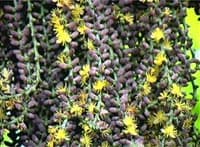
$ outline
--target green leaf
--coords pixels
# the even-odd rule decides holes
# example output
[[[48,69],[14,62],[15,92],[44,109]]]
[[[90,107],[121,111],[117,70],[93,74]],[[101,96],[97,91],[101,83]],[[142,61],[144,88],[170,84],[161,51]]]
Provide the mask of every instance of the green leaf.
[[[189,37],[191,37],[192,38],[193,44],[192,48],[197,49],[199,49],[200,47],[200,36],[199,38],[200,30],[200,21],[198,21],[198,19],[200,16],[198,15],[196,15],[194,8],[187,8],[187,15],[185,19],[186,22],[189,26]]]
[[[194,126],[195,124],[195,129],[196,127],[199,133],[200,131],[200,114],[197,119],[197,121],[196,119]]]
[[[193,91],[193,87],[191,82],[188,82],[188,85],[184,87],[182,87],[182,91],[186,94],[186,98],[188,99],[192,99],[194,97],[192,95]]]
[[[8,135],[10,131],[6,129],[5,128],[3,135],[3,142],[13,143],[13,141]]]
[[[200,101],[197,101],[196,105],[195,106],[192,111],[193,113],[194,114],[198,114],[196,115],[200,114]]]

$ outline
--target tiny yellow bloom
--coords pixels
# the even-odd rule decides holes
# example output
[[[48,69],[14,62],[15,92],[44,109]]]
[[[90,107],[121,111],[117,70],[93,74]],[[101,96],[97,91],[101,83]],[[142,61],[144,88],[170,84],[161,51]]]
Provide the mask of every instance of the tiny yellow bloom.
[[[95,91],[99,93],[110,85],[110,83],[106,80],[99,80],[95,82],[93,86],[94,91]]]
[[[179,111],[187,111],[191,110],[191,108],[187,103],[181,102],[176,102],[175,105]]]
[[[153,39],[157,42],[161,41],[160,40],[165,38],[163,30],[161,30],[161,29],[157,27],[152,33],[151,36],[152,40]]]
[[[163,43],[164,44],[162,44],[165,49],[172,50],[172,46],[171,42],[167,39],[165,39]]]
[[[136,105],[132,104],[129,104],[126,109],[126,112],[130,115],[132,116],[138,112],[138,107],[137,109]]]
[[[3,68],[2,72],[1,70],[1,74],[3,77],[3,81],[6,81],[4,82],[9,81],[9,79],[11,75],[12,72],[7,69],[8,68]]]
[[[125,116],[124,120],[123,118],[123,123],[127,126],[129,126],[134,125],[136,121],[130,116]]]
[[[80,34],[84,35],[89,29],[85,24],[86,23],[82,23],[78,26],[77,30],[81,33]]]
[[[141,93],[145,96],[149,95],[151,92],[151,87],[149,83],[147,82],[145,82],[142,88],[143,92]]]
[[[124,15],[123,16],[124,20],[130,24],[131,26],[133,23],[133,14],[132,14],[128,12],[129,13],[127,13]]]
[[[65,129],[61,128],[59,128],[55,134],[55,139],[59,142],[63,142],[61,141],[68,140],[69,139],[68,135]]]
[[[70,113],[74,114],[76,116],[81,116],[81,115],[83,112],[83,108],[76,104],[73,104],[70,110]]]
[[[88,107],[88,111],[91,113],[94,113],[96,109],[96,104],[94,103],[90,103]]]
[[[169,7],[165,7],[163,14],[167,16],[171,16],[171,11]]]
[[[110,147],[110,145],[108,141],[104,141],[101,143],[101,147]]]
[[[63,63],[67,64],[69,62],[70,58],[67,52],[63,52],[59,54],[57,58],[57,62],[59,63]]]
[[[167,90],[163,90],[165,91],[161,92],[159,97],[158,98],[158,99],[163,100],[168,98],[169,97],[168,92]]]
[[[82,80],[82,82],[84,85],[89,77],[90,67],[91,66],[87,64],[83,66],[82,70],[80,70],[79,75],[80,73]]]
[[[92,132],[92,128],[87,124],[83,124],[82,127],[84,131],[85,134],[88,134]]]
[[[125,134],[129,134],[134,136],[138,135],[137,125],[135,124],[130,126],[129,127],[128,125],[124,131]]]
[[[155,65],[159,66],[163,64],[163,63],[167,61],[166,54],[163,52],[161,52],[157,54],[154,61]]]
[[[64,28],[61,24],[60,26],[59,26],[56,28],[55,28],[57,40],[57,43],[62,43],[60,44],[65,45],[66,43],[70,43],[72,40],[70,35],[68,31],[65,29]]]
[[[93,41],[90,39],[89,38],[86,45],[89,50],[94,50],[95,48]]]
[[[154,124],[161,124],[167,121],[168,118],[165,112],[161,111],[159,111],[155,114],[154,115]]]
[[[86,147],[91,147],[92,143],[92,140],[90,136],[86,134],[84,134],[83,137],[81,137],[80,141],[82,145],[84,145]]]
[[[68,92],[67,86],[65,85],[61,85],[63,86],[59,86],[56,90],[57,93],[60,94],[67,94]]]
[[[48,126],[48,132],[49,134],[54,136],[54,135],[57,131],[57,127],[52,126]]]
[[[146,75],[146,81],[150,83],[155,83],[157,81],[157,77],[156,76],[149,72],[147,72]]]
[[[181,97],[183,96],[183,94],[181,90],[181,87],[177,84],[172,84],[171,92],[174,96]]]
[[[3,109],[1,107],[0,109],[0,121],[4,120],[5,118],[6,120],[6,115]]]
[[[174,124],[173,126],[172,124],[167,126],[163,129],[161,129],[162,133],[167,137],[176,138],[177,136],[177,131],[174,126]]]
[[[72,10],[73,11],[71,11],[74,18],[80,18],[80,16],[84,14],[84,7],[77,4],[76,4]]]
[[[71,9],[74,7],[73,4],[73,0],[53,0],[51,1],[56,2],[58,7],[67,7]]]
[[[87,99],[88,97],[88,93],[87,93],[83,91],[79,94],[79,104],[82,105],[86,104]]]
[[[51,140],[47,142],[47,147],[54,147],[55,145],[54,140]]]

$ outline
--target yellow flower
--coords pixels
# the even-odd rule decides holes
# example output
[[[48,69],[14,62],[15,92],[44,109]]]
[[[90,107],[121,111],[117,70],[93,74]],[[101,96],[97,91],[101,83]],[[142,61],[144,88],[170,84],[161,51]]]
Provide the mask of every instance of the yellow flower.
[[[60,26],[56,26],[55,29],[57,39],[57,43],[62,43],[60,44],[65,45],[66,43],[70,43],[72,39],[71,38],[71,37],[69,33],[64,27],[63,25],[58,25]]]
[[[55,134],[55,139],[59,142],[61,142],[65,140],[69,140],[69,137],[65,129],[61,128],[59,128]]]
[[[88,111],[91,113],[95,113],[94,112],[96,109],[96,104],[94,103],[90,103],[88,107]]]
[[[95,48],[95,47],[92,40],[90,39],[89,38],[86,44],[86,45],[89,50],[94,50]]]
[[[191,107],[186,103],[180,102],[176,102],[175,105],[179,111],[187,111],[191,110]]]
[[[51,23],[56,26],[60,25],[61,18],[58,16],[61,16],[62,10],[60,9],[54,9],[52,12],[51,17],[52,17],[51,19]]]
[[[67,94],[68,92],[67,86],[65,85],[61,86],[59,86],[56,90],[57,93],[60,94]]]
[[[54,147],[55,145],[54,144],[54,140],[51,140],[47,142],[47,147]]]
[[[88,134],[92,132],[92,128],[87,124],[83,124],[82,127],[84,131],[85,134]]]
[[[123,118],[123,122],[126,126],[130,126],[134,125],[136,121],[130,116],[125,116],[124,120]]]
[[[160,92],[160,96],[157,98],[161,100],[166,99],[169,97],[168,92],[166,89],[165,92],[164,90],[161,94]]]
[[[3,77],[3,81],[7,82],[8,81],[9,83],[9,79],[10,77],[12,72],[7,69],[8,68],[3,68],[2,72],[1,70],[1,74]]]
[[[126,111],[126,112],[132,116],[138,112],[138,108],[135,106],[137,105],[131,104],[127,106]]]
[[[67,52],[63,52],[59,54],[57,58],[58,63],[66,63],[64,64],[68,63],[69,59],[70,61],[70,58]]]
[[[167,119],[168,119],[166,114],[164,114],[166,113],[162,111],[158,111],[154,116],[154,124],[161,124],[167,121]]]
[[[82,138],[80,140],[82,145],[84,145],[86,147],[90,147],[92,144],[92,140],[90,136],[86,134],[84,134]]]
[[[177,131],[174,126],[174,124],[173,126],[172,124],[167,126],[163,129],[161,129],[162,133],[167,137],[176,138],[177,136]]]
[[[133,135],[135,135],[133,136],[138,135],[137,125],[136,124],[132,124],[134,125],[129,126],[128,125],[124,131],[125,134],[128,134]]]
[[[79,95],[79,104],[82,105],[86,104],[87,98],[88,98],[88,94],[86,92],[82,91]]]
[[[57,127],[52,126],[48,126],[48,133],[53,136],[54,136],[54,135],[57,131]]]
[[[166,54],[164,52],[160,52],[160,54],[159,52],[155,58],[154,63],[159,66],[163,64],[163,62],[166,62],[167,61]]]
[[[146,78],[147,82],[151,83],[155,83],[157,81],[157,77],[151,73],[147,72],[146,74]]]
[[[182,97],[183,95],[182,90],[181,92],[181,87],[177,84],[172,84],[171,93],[176,96],[178,97]]]
[[[94,90],[99,93],[104,89],[108,87],[110,84],[107,80],[99,80],[95,82],[93,86]]]
[[[74,7],[73,4],[73,0],[53,0],[51,1],[56,2],[58,7],[67,7],[71,9]]]
[[[145,95],[146,96],[150,94],[151,92],[151,87],[149,83],[147,82],[145,82],[142,88],[143,89],[143,93],[142,91],[143,95]]]
[[[171,15],[171,11],[169,7],[165,7],[163,14],[167,16],[171,16],[170,13]]]
[[[151,36],[152,40],[153,39],[157,42],[159,42],[162,38],[163,40],[165,36],[164,35],[163,29],[162,31],[161,29],[157,27],[152,33]]]
[[[2,108],[0,108],[0,121],[1,121],[7,118],[6,117],[6,116]]]
[[[1,83],[1,81],[0,81],[0,90],[3,91],[3,93],[5,93],[5,94],[10,94],[10,85],[8,83]],[[0,79],[1,80],[1,79]]]
[[[84,7],[77,4],[76,4],[72,10],[73,11],[71,11],[74,18],[77,19],[75,18],[80,18],[80,16],[84,14]]]
[[[128,12],[129,13],[127,13],[124,15],[123,16],[124,20],[130,24],[130,25],[133,24],[133,15],[132,14]]]
[[[64,20],[61,15],[62,15],[61,12],[62,14],[62,10],[58,9],[54,9],[56,10],[53,10],[52,15],[51,14],[52,18],[51,21],[53,25],[54,29],[55,33],[56,31],[57,43],[61,43],[63,45],[67,43],[70,43],[71,41],[72,40],[70,35],[68,31],[66,30],[65,25],[64,23],[63,25],[63,20]]]
[[[79,75],[80,73],[82,80],[82,82],[84,85],[89,77],[90,67],[91,66],[87,64],[83,66],[82,70],[80,70]]]
[[[80,34],[84,35],[89,29],[85,24],[86,23],[82,23],[78,26],[77,30],[81,33]]]
[[[183,124],[183,128],[188,129],[190,129],[192,126],[193,121],[192,118],[188,118],[184,120]]]
[[[73,105],[70,110],[70,113],[74,114],[76,116],[81,116],[81,115],[83,112],[83,108],[76,104],[73,104]]]
[[[165,39],[163,43],[164,44],[162,44],[165,49],[172,50],[172,46],[170,41],[167,39]]]
[[[101,143],[101,147],[110,147],[110,145],[108,141],[104,141]]]

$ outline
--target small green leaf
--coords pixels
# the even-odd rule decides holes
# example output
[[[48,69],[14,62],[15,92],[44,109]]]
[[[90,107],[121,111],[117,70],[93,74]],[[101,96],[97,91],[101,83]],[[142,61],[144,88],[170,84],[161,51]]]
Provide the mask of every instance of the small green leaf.
[[[200,101],[197,101],[197,102],[193,110],[192,109],[193,114],[198,114],[196,115],[200,114]]]
[[[199,133],[200,131],[200,114],[197,119],[197,121],[196,119],[194,126],[195,124],[195,129],[196,127]]]
[[[8,135],[10,131],[6,129],[5,128],[3,135],[3,142],[13,143],[13,141]]]

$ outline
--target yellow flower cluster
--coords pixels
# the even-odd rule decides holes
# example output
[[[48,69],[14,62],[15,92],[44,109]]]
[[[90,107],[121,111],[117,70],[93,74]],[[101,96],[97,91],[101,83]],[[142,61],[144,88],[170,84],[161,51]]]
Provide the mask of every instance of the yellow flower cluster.
[[[53,147],[58,144],[63,143],[61,142],[65,141],[69,140],[69,136],[66,130],[63,128],[57,126],[53,127],[55,126],[49,126],[48,128],[48,132],[50,136],[51,140],[47,143],[47,147]]]
[[[73,8],[73,0],[52,0],[52,1],[57,3],[57,7],[67,7],[71,9]]]
[[[87,64],[83,66],[82,71],[81,69],[79,73],[81,76],[82,84],[85,84],[89,77],[90,67],[91,66]]]
[[[159,52],[155,58],[154,63],[155,65],[160,66],[165,62],[167,61],[166,54],[163,52]]]
[[[142,94],[145,95],[147,95],[151,93],[151,85],[149,84],[152,84],[156,82],[157,80],[158,75],[160,71],[160,69],[163,64],[163,63],[167,61],[166,54],[162,51],[160,52],[156,55],[156,56],[154,60],[154,66],[151,68],[150,68],[149,72],[146,73],[146,82],[144,84],[142,90],[143,88],[143,90]]]
[[[180,97],[183,97],[183,94],[181,90],[181,86],[179,86],[179,85],[174,83],[173,85],[172,83],[171,92],[174,96]]]
[[[173,124],[169,124],[171,125],[166,125],[168,126],[164,127],[164,129],[161,129],[162,133],[167,137],[176,138],[177,136],[177,131]]]
[[[162,124],[166,122],[168,118],[165,112],[163,111],[158,111],[158,112],[153,115],[155,116],[151,116],[153,117],[149,119],[153,121],[152,124],[157,125],[158,124]]]
[[[81,107],[77,104],[73,104],[70,108],[70,113],[73,115],[77,116],[81,116],[83,112],[83,108]]]
[[[66,23],[64,17],[62,15],[62,10],[60,9],[54,9],[56,10],[52,11],[52,17],[51,21],[53,25],[55,33],[56,33],[57,41],[57,43],[62,43],[60,44],[65,45],[66,43],[70,43],[71,41],[72,40],[68,30],[66,28]]]
[[[125,126],[125,128],[124,133],[126,134],[135,135],[133,136],[138,135],[137,124],[136,125],[136,120],[129,116],[125,116],[124,120],[123,118],[123,122]]]
[[[72,12],[73,19],[76,23],[77,22],[81,21],[81,17],[84,13],[84,8],[85,10],[84,6],[80,6],[79,4],[76,4],[72,10],[71,12]]]
[[[1,91],[6,94],[9,94],[10,92],[10,77],[12,72],[7,69],[8,68],[3,68],[1,72],[0,81],[0,91]]]
[[[133,16],[134,15],[129,12],[124,14],[120,11],[120,10],[119,6],[115,5],[114,8],[115,17],[120,20],[121,23],[126,23],[126,22],[130,25],[132,25],[134,20]]]
[[[164,31],[158,27],[152,32],[151,37],[153,39],[158,43],[160,40],[165,38],[164,33]]]
[[[93,86],[94,92],[95,90],[98,94],[99,93],[110,85],[110,83],[106,80],[99,80],[95,82]]]

